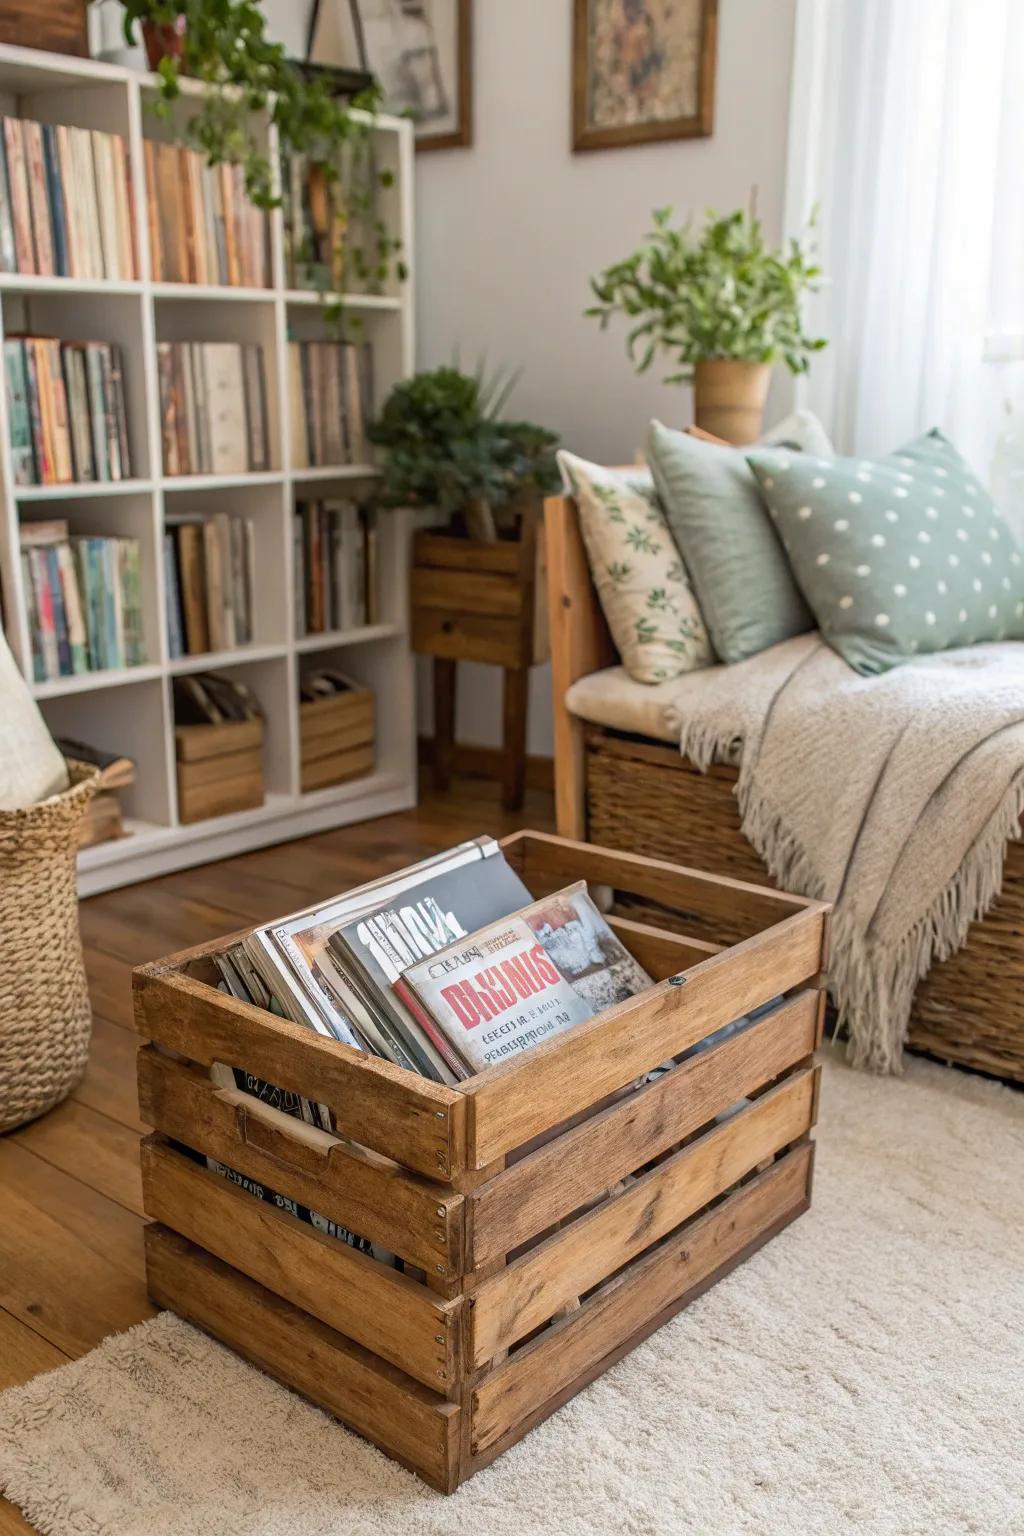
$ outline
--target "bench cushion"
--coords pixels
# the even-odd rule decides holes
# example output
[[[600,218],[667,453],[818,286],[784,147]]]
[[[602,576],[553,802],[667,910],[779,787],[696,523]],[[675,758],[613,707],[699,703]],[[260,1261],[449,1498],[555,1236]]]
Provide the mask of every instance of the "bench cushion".
[[[677,743],[679,738],[678,724],[674,728],[667,724],[668,711],[676,695],[678,686],[676,680],[651,685],[635,682],[622,666],[614,666],[578,679],[566,692],[566,705],[572,714],[594,724],[663,741]]]

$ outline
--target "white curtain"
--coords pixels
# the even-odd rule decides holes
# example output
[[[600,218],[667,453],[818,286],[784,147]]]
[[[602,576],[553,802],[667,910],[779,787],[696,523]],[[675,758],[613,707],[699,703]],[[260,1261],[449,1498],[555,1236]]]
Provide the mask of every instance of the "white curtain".
[[[809,319],[829,340],[803,390],[804,401],[824,419],[841,452],[885,452],[934,425],[940,426],[986,476],[1001,420],[1007,373],[993,357],[1024,356],[1024,0],[798,0],[786,212],[789,233],[795,233],[818,206],[817,240],[829,282],[810,308]]]

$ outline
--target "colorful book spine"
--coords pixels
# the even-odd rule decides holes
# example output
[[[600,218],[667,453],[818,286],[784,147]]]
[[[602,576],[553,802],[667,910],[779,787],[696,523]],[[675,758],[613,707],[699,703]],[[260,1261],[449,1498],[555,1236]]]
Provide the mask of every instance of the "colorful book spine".
[[[43,154],[52,230],[54,268],[57,275],[70,276],[65,203],[60,167],[56,126],[47,124],[42,126]]]
[[[29,185],[23,125],[19,119],[3,118],[5,155],[7,162],[17,264],[17,270],[23,274],[34,274],[37,270],[32,225]]]
[[[16,485],[31,485],[37,481],[37,472],[25,348],[23,341],[11,338],[4,343],[8,414],[11,448],[13,477]]]

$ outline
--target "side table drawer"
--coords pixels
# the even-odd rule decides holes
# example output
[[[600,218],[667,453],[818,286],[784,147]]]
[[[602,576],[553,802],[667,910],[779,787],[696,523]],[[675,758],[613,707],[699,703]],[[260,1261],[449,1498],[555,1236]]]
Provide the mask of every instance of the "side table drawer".
[[[414,606],[412,614],[412,648],[415,652],[451,660],[468,660],[510,668],[529,666],[532,635],[526,632],[518,619],[499,618],[431,607]]]

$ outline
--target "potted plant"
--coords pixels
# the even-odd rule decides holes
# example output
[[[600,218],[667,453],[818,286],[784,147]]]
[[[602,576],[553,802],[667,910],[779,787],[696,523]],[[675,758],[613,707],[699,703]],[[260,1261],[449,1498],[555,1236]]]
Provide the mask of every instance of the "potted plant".
[[[124,33],[131,46],[138,25],[161,88],[156,110],[167,117],[181,92],[181,76],[189,76],[209,86],[187,123],[188,138],[214,164],[228,161],[243,166],[247,193],[256,206],[270,210],[282,201],[263,135],[266,113],[276,129],[282,157],[303,156],[329,180],[337,181],[343,150],[356,162],[364,149],[364,171],[344,190],[349,211],[370,228],[365,244],[350,239],[345,250],[356,278],[373,286],[385,282],[394,264],[400,279],[406,277],[397,242],[376,212],[376,187],[391,185],[391,172],[376,172],[369,150],[370,122],[381,98],[377,86],[348,98],[336,95],[323,75],[307,76],[287,55],[283,47],[267,38],[263,8],[253,0],[124,0]]]
[[[500,413],[515,380],[484,379],[479,371],[472,376],[448,365],[399,383],[391,392],[377,421],[368,429],[371,440],[384,450],[381,465],[381,495],[388,505],[434,509],[444,518],[460,517],[470,538],[494,543],[501,523],[515,520],[502,515],[525,495],[538,495],[557,487],[560,481],[554,455],[558,439],[553,433],[531,423],[501,421]]]
[[[815,291],[820,272],[806,247],[794,239],[787,249],[772,250],[765,241],[761,224],[754,214],[737,211],[722,218],[710,213],[703,229],[695,236],[688,223],[674,228],[671,208],[653,212],[653,229],[640,249],[591,280],[596,302],[585,312],[605,326],[613,315],[622,313],[632,322],[627,345],[639,372],[645,372],[659,352],[666,352],[681,365],[665,382],[694,381],[696,425],[735,444],[751,442],[759,435],[772,365],[782,360],[794,375],[807,371],[810,357],[827,343],[807,334],[800,311],[805,294]]]

